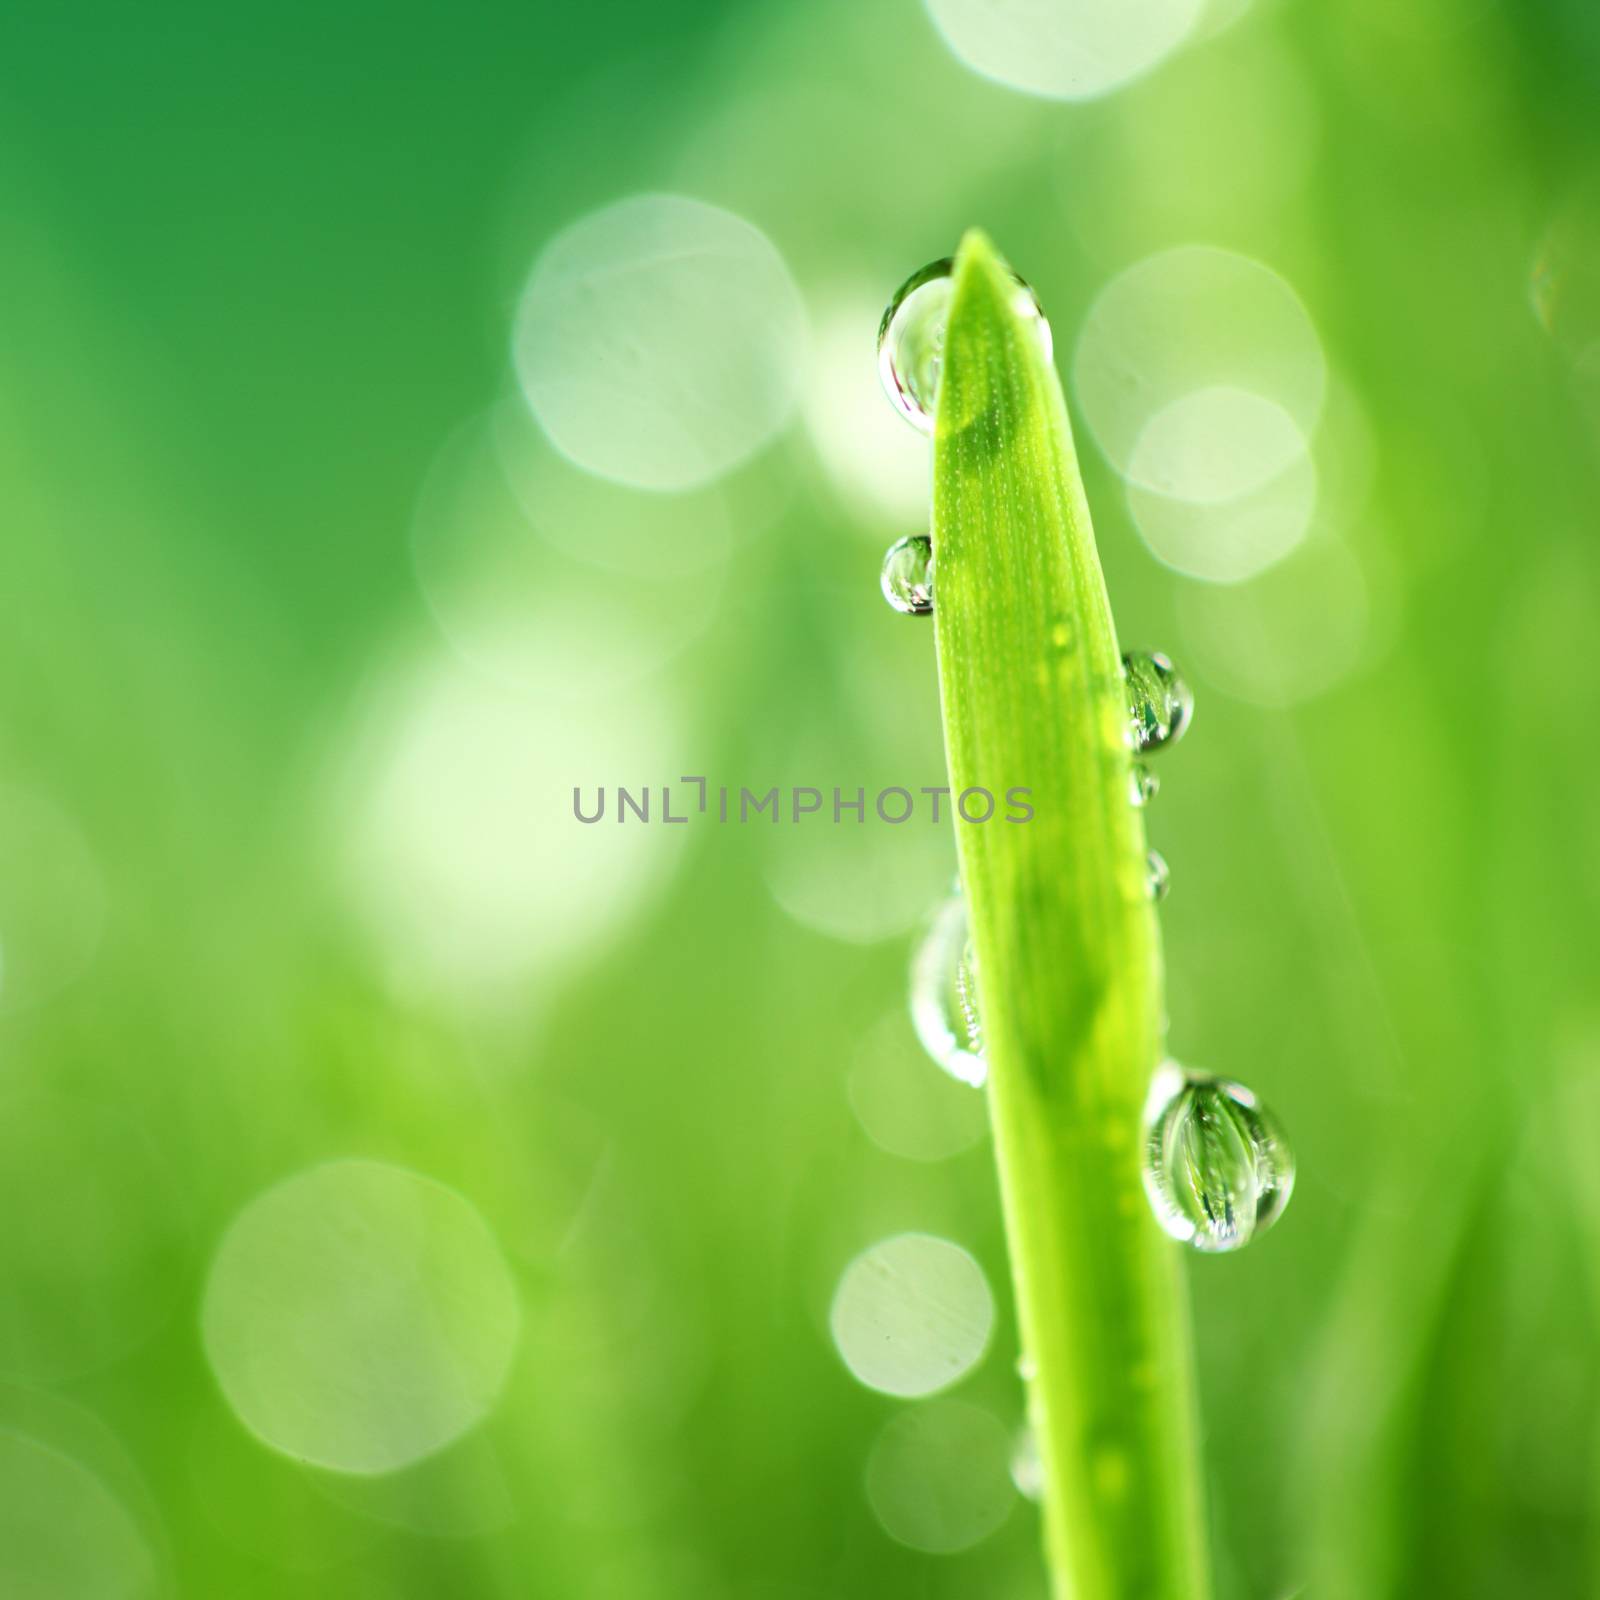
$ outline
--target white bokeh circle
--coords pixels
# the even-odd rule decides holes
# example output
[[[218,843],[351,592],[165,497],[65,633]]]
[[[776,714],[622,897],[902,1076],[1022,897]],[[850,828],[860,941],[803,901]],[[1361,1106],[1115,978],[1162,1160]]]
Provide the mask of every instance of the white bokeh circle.
[[[1231,584],[1248,580],[1290,555],[1306,538],[1319,509],[1320,479],[1312,455],[1303,452],[1276,477],[1235,497],[1217,501],[1198,501],[1172,497],[1130,484],[1127,489],[1128,508],[1139,533],[1153,555],[1172,570],[1212,583]]]
[[[1150,71],[1186,40],[1206,9],[1206,0],[925,0],[931,16],[955,55],[976,72],[1014,89],[1051,99],[1086,100],[1106,95]]]
[[[839,1278],[828,1321],[837,1351],[854,1376],[867,1387],[902,1398],[929,1396],[955,1384],[980,1361],[988,1346],[994,1319],[994,1300],[981,1267],[967,1251],[951,1241],[924,1233],[906,1233],[880,1241],[853,1259]]]
[[[616,824],[617,786],[649,793],[659,812],[660,790],[650,786],[680,773],[683,716],[678,700],[656,679],[576,705],[528,696],[437,653],[382,677],[336,757],[334,867],[353,917],[371,940],[392,990],[409,998],[490,1016],[540,1004],[658,896],[683,854],[688,827]],[[574,816],[574,789],[590,815],[603,788],[608,808],[604,824],[583,825]],[[543,661],[552,680],[576,675],[571,657],[546,646]],[[597,633],[589,642],[602,655],[610,641]]]
[[[1225,384],[1191,390],[1150,415],[1136,440],[1124,473],[1129,483],[1175,498],[1202,504],[1220,503],[1253,491],[1279,475],[1306,452],[1306,433],[1280,404],[1261,395]]]
[[[526,402],[554,444],[574,462],[597,475],[642,488],[680,491],[715,480],[765,445],[789,422],[805,369],[806,319],[798,289],[780,254],[763,233],[738,215],[697,200],[666,193],[626,197],[580,219],[555,237],[537,259],[521,301],[514,334],[514,361]]]
[[[1012,1439],[992,1413],[961,1401],[941,1400],[903,1412],[886,1423],[869,1456],[864,1480],[868,1501],[884,1530],[897,1542],[929,1554],[948,1555],[972,1548],[997,1530],[1008,1518],[1018,1495],[1011,1476]]]
[[[247,1205],[226,1232],[211,1266],[201,1314],[205,1351],[223,1392],[239,1419],[266,1444],[297,1459],[341,1473],[376,1474],[394,1471],[439,1451],[481,1421],[496,1404],[518,1342],[521,1314],[517,1289],[495,1239],[477,1211],[456,1192],[407,1168],[349,1158],[312,1168],[282,1181]]]
[[[1081,411],[1102,451],[1120,474],[1130,475],[1143,440],[1140,469],[1147,477],[1157,464],[1154,446],[1164,436],[1170,445],[1198,432],[1215,437],[1219,425],[1246,420],[1247,445],[1234,464],[1239,477],[1226,492],[1242,493],[1271,475],[1272,461],[1291,440],[1287,429],[1264,407],[1276,407],[1306,440],[1314,436],[1327,388],[1326,362],[1318,332],[1298,295],[1280,275],[1258,261],[1227,250],[1199,244],[1176,247],[1141,260],[1118,275],[1097,296],[1080,332],[1073,363],[1073,381]],[[1180,408],[1152,439],[1144,438],[1157,417],[1176,405]],[[1222,483],[1215,476],[1201,482],[1208,498],[1221,498]]]
[[[0,1594],[20,1600],[153,1600],[158,1592],[157,1567],[136,1520],[96,1474],[84,1464],[41,1441],[0,1424]]]
[[[1130,515],[1153,555],[1176,571],[1214,583],[1240,583],[1282,560],[1305,539],[1316,515],[1319,485],[1311,450],[1329,384],[1319,333],[1296,293],[1275,271],[1250,258],[1210,246],[1189,245],[1152,255],[1123,271],[1100,292],[1085,321],[1075,353],[1072,377],[1080,409],[1101,451],[1126,481]]]

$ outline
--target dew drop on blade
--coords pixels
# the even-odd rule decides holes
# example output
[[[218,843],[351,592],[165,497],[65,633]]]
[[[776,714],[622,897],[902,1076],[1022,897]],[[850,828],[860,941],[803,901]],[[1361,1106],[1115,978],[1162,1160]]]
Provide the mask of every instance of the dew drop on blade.
[[[1164,857],[1158,851],[1150,850],[1147,855],[1146,874],[1146,887],[1150,900],[1158,902],[1165,899],[1170,889],[1170,869]]]
[[[1130,743],[1137,752],[1157,751],[1177,741],[1186,730],[1193,716],[1193,697],[1187,685],[1169,658],[1158,652],[1129,652],[1123,656],[1130,730]]]
[[[1044,1492],[1043,1471],[1036,1433],[1030,1422],[1024,1421],[1014,1438],[1010,1467],[1012,1481],[1019,1494],[1036,1504],[1042,1501]]]
[[[911,1017],[918,1039],[937,1065],[952,1077],[976,1087],[983,1085],[987,1074],[977,997],[975,957],[971,946],[965,900],[956,895],[941,904],[912,960],[910,1000]]]
[[[1158,775],[1144,762],[1135,760],[1130,767],[1130,802],[1137,807],[1143,807],[1158,794],[1160,785]]]
[[[1288,1203],[1294,1184],[1294,1158],[1277,1122],[1251,1091],[1243,1085],[1166,1063],[1156,1075],[1147,1104],[1143,1175],[1145,1189],[1158,1222],[1169,1235],[1208,1254],[1239,1249],[1276,1220]]]
[[[912,535],[897,541],[887,552],[883,562],[880,579],[883,594],[893,608],[903,614],[926,615],[933,611],[933,556],[931,540],[925,535]]]
[[[932,434],[948,316],[953,289],[953,259],[945,258],[925,266],[905,281],[892,299],[881,322],[878,337],[878,365],[884,388],[896,410],[922,432]],[[1047,361],[1052,355],[1051,332],[1033,290],[1013,273],[1017,291],[1015,309],[1034,323]]]

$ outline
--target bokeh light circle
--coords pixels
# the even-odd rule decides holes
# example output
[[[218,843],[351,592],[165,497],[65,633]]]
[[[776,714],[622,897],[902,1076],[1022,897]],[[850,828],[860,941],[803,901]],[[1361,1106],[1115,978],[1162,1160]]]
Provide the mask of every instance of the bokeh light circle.
[[[867,1461],[865,1484],[868,1501],[884,1530],[900,1544],[931,1554],[953,1554],[972,1548],[1004,1524],[1017,1499],[1010,1471],[1013,1443],[1005,1428],[990,1412],[963,1402],[944,1400],[920,1406],[896,1416],[882,1430]]]
[[[1306,434],[1282,406],[1260,395],[1224,384],[1189,391],[1152,414],[1137,437],[1124,474],[1129,483],[1170,497],[1202,504],[1220,503],[1253,491],[1276,477],[1306,452]]]
[[[1127,489],[1128,510],[1147,547],[1163,564],[1185,575],[1220,584],[1240,583],[1262,572],[1293,552],[1308,535],[1319,505],[1320,478],[1310,453],[1301,453],[1282,473],[1255,489],[1218,502],[1180,499],[1130,484]]]
[[[1208,245],[1186,245],[1150,256],[1123,271],[1099,293],[1084,323],[1074,354],[1073,381],[1082,414],[1104,454],[1120,474],[1129,475],[1143,436],[1159,413],[1183,401],[1190,424],[1231,410],[1236,422],[1249,396],[1278,408],[1309,440],[1320,418],[1327,383],[1326,362],[1317,330],[1299,297],[1283,278],[1256,260]],[[1213,479],[1204,485],[1209,499],[1244,492],[1266,477],[1259,444],[1240,459],[1244,476],[1228,486]],[[1259,408],[1253,432],[1269,429],[1265,460],[1271,460],[1271,438],[1287,439],[1281,425],[1272,426]],[[1148,475],[1155,463],[1147,440],[1140,470]],[[1189,397],[1218,389],[1226,394],[1197,402]]]
[[[497,1244],[479,1214],[457,1193],[413,1171],[374,1161],[351,1159],[322,1165],[290,1177],[249,1204],[227,1231],[211,1267],[201,1316],[206,1353],[225,1396],[242,1422],[269,1446],[312,1464],[351,1474],[382,1474],[409,1465],[446,1446],[484,1418],[496,1403],[519,1338],[520,1308],[517,1291]]]
[[[536,698],[480,675],[448,657],[433,656],[383,679],[338,754],[337,867],[353,915],[369,934],[394,992],[483,1014],[514,1012],[540,1004],[662,890],[683,853],[687,827],[615,824],[617,784],[626,782],[635,793],[679,772],[683,715],[679,702],[655,679],[574,707],[551,695]],[[551,683],[574,676],[573,663],[547,640],[539,644]],[[573,815],[574,787],[591,815],[603,786],[609,804],[605,825],[582,825]],[[604,654],[611,636],[595,634],[591,647]]]
[[[1282,559],[1305,538],[1316,512],[1318,484],[1309,449],[1322,414],[1328,381],[1325,357],[1314,325],[1297,295],[1281,277],[1257,261],[1213,247],[1192,244],[1151,256],[1122,272],[1096,298],[1078,341],[1072,374],[1080,408],[1102,452],[1127,482],[1130,513],[1153,554],[1175,570],[1216,583],[1238,583]]]
[[[681,490],[709,482],[730,470],[771,440],[789,422],[805,363],[805,312],[799,293],[779,252],[759,230],[732,212],[678,195],[648,194],[627,198],[583,217],[552,240],[536,262],[519,308],[514,337],[514,363],[529,407],[558,449],[587,471],[644,489]]]
[[[44,1443],[9,1427],[0,1426],[0,1593],[12,1600],[152,1600],[158,1591],[156,1564],[134,1518],[89,1467]]]
[[[1205,10],[1205,0],[925,0],[931,16],[954,53],[973,70],[1009,87],[1046,98],[1084,100],[1104,96],[1148,72],[1186,40]]]
[[[880,1392],[908,1399],[934,1394],[957,1382],[979,1362],[987,1348],[994,1321],[994,1300],[980,1265],[967,1251],[950,1241],[924,1233],[907,1233],[880,1241],[855,1258],[842,1275],[831,1303],[830,1328],[838,1353],[860,1383]]]

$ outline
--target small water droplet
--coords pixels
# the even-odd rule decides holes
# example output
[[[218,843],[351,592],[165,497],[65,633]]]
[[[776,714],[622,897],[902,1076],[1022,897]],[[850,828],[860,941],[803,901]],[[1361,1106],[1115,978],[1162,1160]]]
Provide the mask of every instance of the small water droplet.
[[[878,334],[878,363],[883,386],[896,410],[922,432],[932,434],[949,307],[953,289],[953,259],[945,257],[922,268],[903,283],[886,309]],[[1018,313],[1033,319],[1047,360],[1052,356],[1052,334],[1032,288],[1013,273],[1018,292],[1015,304]]]
[[[1169,1235],[1204,1252],[1227,1252],[1241,1247],[1276,1221],[1291,1197],[1295,1176],[1293,1156],[1277,1122],[1244,1085],[1167,1064],[1157,1074],[1146,1109],[1146,1135],[1143,1175],[1146,1192],[1159,1223]]]
[[[970,940],[966,904],[958,895],[947,900],[935,914],[912,962],[910,1003],[913,1024],[920,1042],[938,1066],[957,1080],[979,1087],[986,1081],[987,1065],[982,1053],[982,1035],[976,983],[976,961]]]
[[[1036,1435],[1031,1424],[1025,1421],[1016,1433],[1010,1463],[1010,1473],[1014,1486],[1023,1497],[1035,1503],[1042,1501],[1044,1488],[1042,1463]]]
[[[1193,697],[1187,685],[1169,658],[1160,653],[1139,651],[1125,654],[1123,660],[1132,748],[1140,752],[1159,750],[1177,741],[1186,730],[1193,716]]]
[[[1038,1368],[1036,1360],[1024,1352],[1019,1355],[1015,1364],[1015,1369],[1019,1378],[1026,1383],[1034,1382],[1038,1375]]]
[[[1170,868],[1162,855],[1154,850],[1150,850],[1147,855],[1146,887],[1150,899],[1158,902],[1165,899],[1170,889]]]
[[[911,535],[898,541],[890,547],[884,558],[880,579],[883,594],[893,608],[903,614],[926,615],[933,611],[933,554],[931,540],[925,535]]]
[[[1135,807],[1143,807],[1158,794],[1160,785],[1158,776],[1145,762],[1135,760],[1130,767],[1130,800]]]

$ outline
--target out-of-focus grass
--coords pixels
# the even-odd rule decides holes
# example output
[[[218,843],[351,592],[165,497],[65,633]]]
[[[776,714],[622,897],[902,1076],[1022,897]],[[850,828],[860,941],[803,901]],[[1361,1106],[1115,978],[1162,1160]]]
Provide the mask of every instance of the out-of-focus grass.
[[[7,782],[46,799],[80,834],[104,889],[105,927],[77,979],[31,1010],[0,1013],[8,1150],[76,1151],[37,1176],[20,1153],[0,1253],[0,1424],[81,1463],[124,1509],[158,1571],[195,1594],[708,1596],[1037,1594],[1030,1509],[970,1553],[935,1559],[888,1541],[861,1493],[864,1458],[895,1404],[855,1388],[828,1348],[826,1302],[844,1261],[883,1234],[913,1227],[956,1237],[1003,1281],[988,1148],[924,1166],[879,1151],[853,1120],[844,1079],[859,1042],[900,1006],[904,946],[832,942],[775,907],[765,835],[693,828],[667,888],[524,1012],[483,1018],[398,983],[336,877],[336,768],[390,662],[446,659],[414,584],[407,530],[429,462],[458,424],[501,394],[514,293],[535,247],[572,217],[636,189],[677,188],[743,213],[781,246],[810,300],[882,292],[980,218],[1039,286],[1064,366],[1091,297],[1124,264],[1193,238],[1262,258],[1296,285],[1373,442],[1373,486],[1339,531],[1361,559],[1376,622],[1361,669],[1288,711],[1231,702],[1195,663],[1201,724],[1169,761],[1152,828],[1175,873],[1165,913],[1175,1041],[1190,1060],[1250,1077],[1294,1130],[1302,1175],[1290,1217],[1240,1260],[1201,1264],[1195,1302],[1224,1594],[1574,1594],[1594,1583],[1596,1211],[1582,1156],[1597,1057],[1591,925],[1600,858],[1589,810],[1597,436],[1593,366],[1532,314],[1529,279],[1551,227],[1595,180],[1597,47],[1590,8],[1447,6],[1263,4],[1120,95],[1076,109],[1019,99],[962,71],[913,5],[487,10],[448,30],[418,11],[9,14],[1,24],[0,469],[7,531],[0,601],[0,744]],[[200,1348],[196,1307],[218,1239],[242,1204],[289,1172],[348,1153],[409,1164],[465,1192],[495,1231],[525,1297],[525,1334],[508,1391],[485,1427],[414,1484],[331,1486],[257,1445],[225,1409]],[[792,781],[869,782],[874,726],[901,730],[892,781],[938,782],[938,728],[927,646],[879,617],[873,551],[901,531],[830,481],[799,435],[772,460],[774,520],[737,553],[711,630],[662,680],[688,726],[682,769],[767,784],[801,724],[838,768]],[[1109,467],[1085,450],[1102,551],[1127,640],[1183,651],[1195,586],[1145,553]],[[26,906],[52,905],[46,859],[0,886],[0,953],[27,946]],[[1021,1417],[1008,1323],[960,1398]],[[513,1509],[507,1525],[417,1532],[416,1499]],[[561,785],[532,829],[571,827]]]

